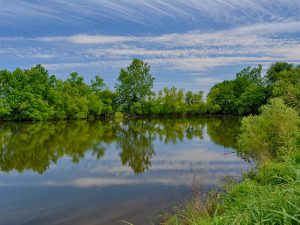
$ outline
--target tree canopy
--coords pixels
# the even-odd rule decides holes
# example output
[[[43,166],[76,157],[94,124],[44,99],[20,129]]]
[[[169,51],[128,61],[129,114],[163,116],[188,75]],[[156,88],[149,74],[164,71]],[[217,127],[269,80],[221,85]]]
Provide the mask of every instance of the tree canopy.
[[[261,74],[262,68],[261,66],[252,68],[248,67],[244,69],[240,72],[236,74],[236,79],[234,80],[224,81],[215,85],[211,90],[208,95],[208,101],[215,105],[219,105],[221,110],[221,114],[228,114],[243,115],[252,113],[256,114],[261,106],[266,103],[267,99],[266,91],[266,87],[264,83],[264,79]]]
[[[204,92],[200,90],[195,92],[189,91],[185,92],[175,87],[168,88],[166,87],[159,91],[153,91],[154,76],[150,73],[150,65],[139,59],[133,59],[130,65],[125,69],[121,69],[114,91],[108,89],[101,77],[97,76],[89,83],[84,82],[84,77],[73,71],[66,80],[59,79],[54,75],[50,75],[46,69],[40,65],[27,69],[18,68],[13,71],[4,70],[0,71],[0,120],[45,120],[68,119],[85,119],[90,117],[111,116],[122,113],[129,115],[140,116],[189,115],[217,114],[234,115],[258,114],[261,106],[265,105],[271,98],[278,97],[300,114],[300,67],[286,62],[278,62],[271,65],[264,76],[262,73],[262,66],[248,67],[237,73],[234,80],[226,80],[215,85],[211,88],[205,101]]]
[[[118,96],[117,98],[119,103],[126,112],[130,112],[130,110],[134,103],[140,102],[142,100],[147,96],[151,96],[151,91],[153,84],[155,78],[151,75],[150,71],[150,67],[151,66],[139,59],[133,59],[132,64],[125,69],[122,68],[121,70],[115,86]]]

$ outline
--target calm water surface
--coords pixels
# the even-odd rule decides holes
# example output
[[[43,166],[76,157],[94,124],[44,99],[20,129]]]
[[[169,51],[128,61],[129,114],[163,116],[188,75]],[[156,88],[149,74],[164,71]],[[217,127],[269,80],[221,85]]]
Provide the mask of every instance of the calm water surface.
[[[196,180],[200,181],[205,190],[211,190],[225,176],[241,177],[242,172],[248,168],[249,164],[237,156],[235,149],[235,141],[240,123],[239,118],[219,117],[210,118],[133,120],[120,122],[104,121],[71,121],[28,123],[0,123],[0,225],[28,225],[43,224],[47,225],[84,224],[122,224],[119,220],[125,220],[137,224],[148,224],[152,221],[157,221],[158,216],[161,212],[171,209],[178,201],[187,196],[190,192],[189,188]]]

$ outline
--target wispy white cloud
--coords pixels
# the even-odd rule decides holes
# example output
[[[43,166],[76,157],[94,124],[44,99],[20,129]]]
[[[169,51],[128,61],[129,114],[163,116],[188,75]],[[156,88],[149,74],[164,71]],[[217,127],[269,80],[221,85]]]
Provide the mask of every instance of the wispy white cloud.
[[[221,81],[219,78],[211,77],[202,77],[198,78],[194,78],[193,80],[199,84],[202,85],[208,85],[217,83]]]
[[[249,25],[231,29],[221,30],[223,31],[207,32],[195,31],[183,33],[177,33],[157,35],[138,36],[128,35],[96,35],[80,34],[68,36],[40,37],[33,39],[38,41],[57,42],[66,41],[75,44],[102,44],[134,42],[138,42],[158,44],[163,44],[167,46],[178,46],[176,47],[185,46],[191,46],[208,44],[216,46],[233,45],[252,45],[261,42],[260,44],[266,44],[266,41],[277,41],[274,39],[266,38],[273,35],[296,33],[300,33],[300,21],[287,21],[267,23],[261,23]],[[20,40],[17,37],[16,40]]]
[[[59,71],[57,70],[76,69],[81,68],[98,67],[106,67],[107,63],[108,62],[94,61],[92,62],[83,62],[65,63],[57,63],[43,64],[47,69],[52,70]]]
[[[55,55],[53,54],[46,54],[41,53],[33,55],[33,57],[41,59],[50,59],[55,57]]]
[[[77,0],[47,1],[47,5],[43,0],[38,0],[33,2],[22,0],[7,1],[1,0],[0,21],[3,21],[1,25],[5,26],[21,24],[29,20],[51,21],[55,24],[69,24],[73,26],[83,26],[87,24],[92,20],[103,20],[110,21],[123,20],[135,24],[139,24],[147,26],[159,26],[166,21],[184,21],[186,25],[196,23],[201,19],[205,21],[209,21],[221,23],[227,23],[232,25],[239,24],[249,24],[249,22],[260,22],[266,20],[270,21],[281,20],[292,17],[299,18],[300,5],[298,0],[272,0],[271,4],[269,0],[225,0],[221,1],[201,0],[145,0],[141,1],[105,0],[91,0],[79,1]]]
[[[119,43],[131,41],[135,41],[137,39],[136,37],[126,36],[97,35],[77,34],[78,35],[67,36],[47,37],[42,37],[36,38],[34,39],[38,41],[55,42],[59,42],[63,41],[70,42],[76,44],[102,44]]]
[[[21,61],[30,65],[41,63],[49,70],[62,72],[79,69],[92,71],[110,69],[116,71],[130,63],[132,58],[138,57],[150,63],[156,71],[156,75],[163,77],[164,72],[178,76],[182,74],[203,73],[203,78],[190,78],[186,83],[190,82],[196,85],[203,84],[211,85],[215,81],[227,78],[221,74],[212,78],[208,76],[223,68],[262,64],[267,65],[275,61],[282,60],[300,63],[300,2],[296,0],[273,0],[271,5],[270,0],[226,0],[222,1],[200,0],[154,0],[130,1],[114,0],[110,1],[102,0],[73,1],[69,0],[44,2],[39,0],[34,3],[22,0],[10,1],[0,1],[1,5],[0,14],[1,27],[16,27],[17,32],[12,35],[0,36],[1,45],[0,51],[1,61],[16,63]],[[26,32],[31,30],[36,31],[35,35],[24,36],[18,29],[19,25]],[[139,24],[138,28],[145,27],[135,32],[129,32]],[[165,83],[170,81],[162,79],[156,82]],[[39,35],[39,30],[44,30],[43,35]],[[117,23],[117,27],[109,26]]]
[[[82,34],[70,36],[48,37],[39,37],[31,40],[34,42],[45,42],[52,45],[65,43],[67,51],[73,50],[71,58],[75,59],[76,62],[48,63],[44,65],[51,69],[81,68],[101,66],[106,67],[114,67],[122,65],[130,61],[133,57],[139,57],[159,68],[172,69],[198,72],[203,71],[217,67],[238,64],[245,64],[254,65],[259,63],[266,64],[278,60],[286,60],[294,62],[298,62],[300,57],[300,51],[298,51],[300,44],[300,40],[289,38],[280,38],[276,36],[282,32],[294,34],[300,32],[300,22],[294,21],[284,21],[286,22],[257,24],[218,32],[204,33],[196,31],[185,33],[139,36],[119,36],[97,35]],[[42,58],[50,58],[51,54],[40,53],[35,56]],[[80,58],[86,58],[84,62],[80,61]]]
[[[203,71],[217,67],[238,64],[245,64],[249,65],[262,64],[269,64],[277,60],[285,60],[294,62],[298,62],[300,57],[300,51],[298,51],[300,44],[300,40],[272,37],[277,34],[275,27],[278,27],[278,32],[296,32],[300,31],[300,26],[294,26],[299,23],[289,22],[274,24],[257,24],[237,29],[202,34],[197,31],[187,33],[137,37],[139,36],[114,36],[92,35],[83,34],[66,37],[47,37],[37,38],[38,41],[56,42],[61,41],[68,42],[78,50],[74,54],[87,58],[88,62],[65,63],[45,64],[50,69],[98,66],[114,67],[126,64],[134,57],[140,57],[158,68],[163,68],[188,71],[191,72]]]

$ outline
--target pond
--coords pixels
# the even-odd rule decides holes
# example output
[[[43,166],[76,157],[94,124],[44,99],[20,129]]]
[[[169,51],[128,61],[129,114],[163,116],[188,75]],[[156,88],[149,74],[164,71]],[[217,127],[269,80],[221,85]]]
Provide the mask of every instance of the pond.
[[[240,119],[233,117],[202,117],[185,119],[146,119],[119,121],[70,121],[48,122],[10,122],[0,123],[0,225],[10,225],[41,224],[48,225],[85,224],[122,224],[122,220],[137,224],[148,224],[157,222],[160,214],[169,210],[177,203],[188,196],[191,192],[190,188],[196,180],[201,181],[201,185],[205,191],[209,191],[217,185],[224,176],[232,176],[238,179],[242,177],[242,172],[248,169],[249,164],[238,156],[235,150],[235,142],[240,124]]]

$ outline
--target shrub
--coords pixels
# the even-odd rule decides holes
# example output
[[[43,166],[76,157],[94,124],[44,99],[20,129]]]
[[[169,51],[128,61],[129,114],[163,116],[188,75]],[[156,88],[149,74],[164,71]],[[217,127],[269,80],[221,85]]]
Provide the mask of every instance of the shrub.
[[[288,153],[291,154],[297,147],[297,139],[298,125],[300,124],[300,120],[296,111],[284,105],[283,100],[276,98],[270,100],[270,104],[262,107],[260,116],[250,116],[242,120],[241,133],[238,142],[238,146],[241,151],[260,158],[276,158]]]

